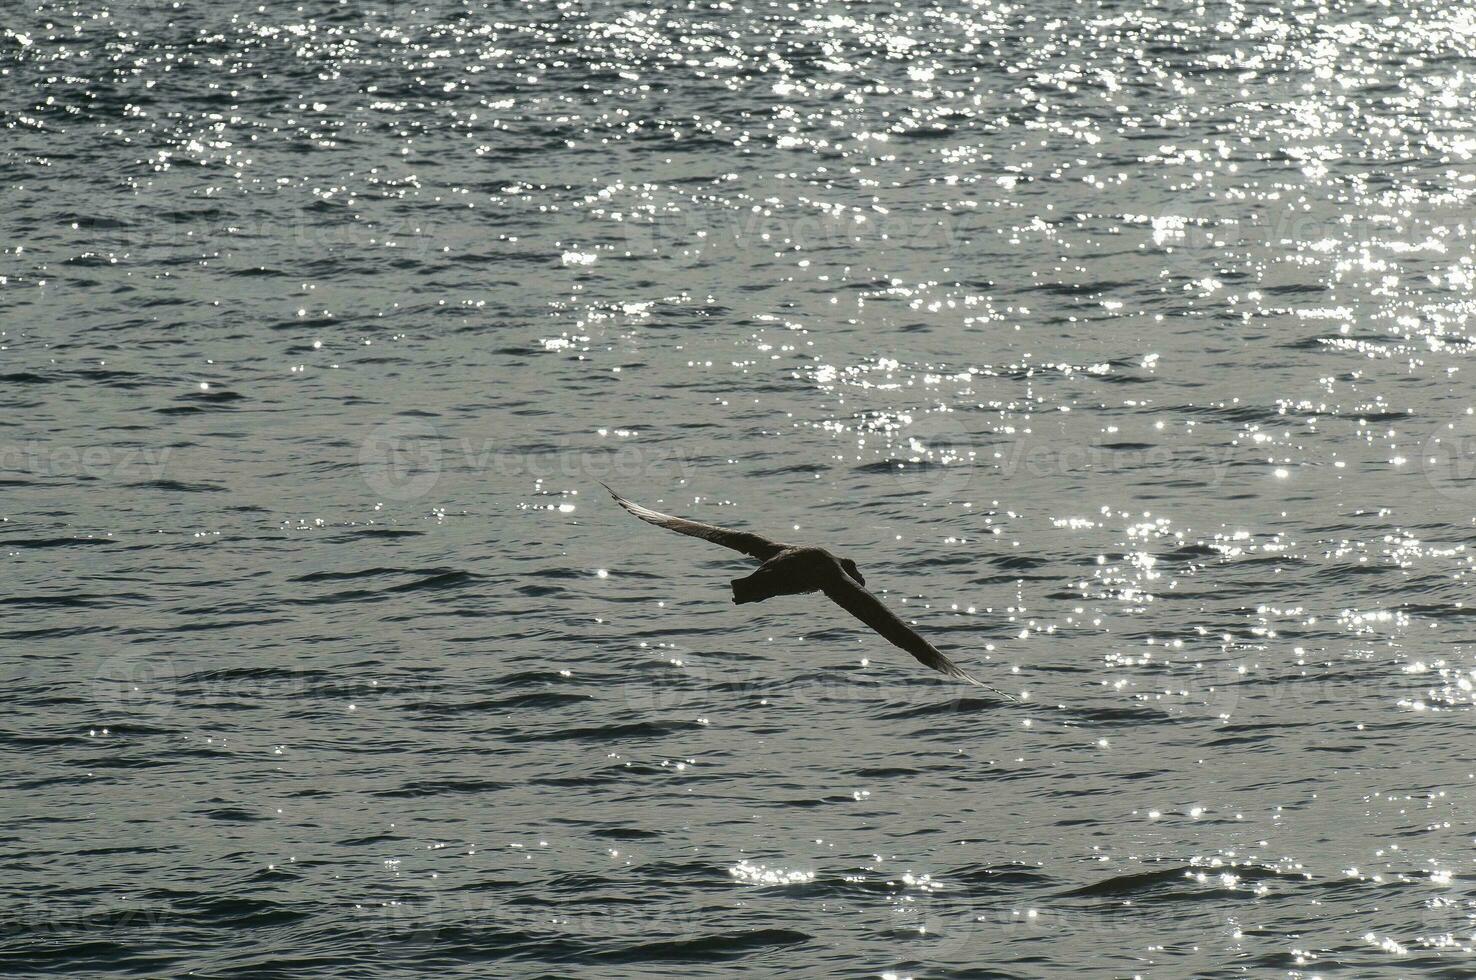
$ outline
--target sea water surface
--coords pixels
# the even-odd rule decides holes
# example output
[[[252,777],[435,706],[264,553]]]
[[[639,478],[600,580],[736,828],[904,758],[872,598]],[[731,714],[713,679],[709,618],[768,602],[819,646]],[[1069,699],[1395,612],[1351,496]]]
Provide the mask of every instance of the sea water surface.
[[[595,2],[6,0],[0,7],[0,800],[7,832],[0,967],[7,976],[304,976],[1471,977],[1476,909],[1476,601],[1476,332],[1476,16],[1467,4],[1340,2]],[[651,507],[835,549],[958,662],[1028,701],[1014,707],[930,673],[818,596],[734,608],[726,584],[752,567],[742,556],[635,522],[604,495],[600,481]]]

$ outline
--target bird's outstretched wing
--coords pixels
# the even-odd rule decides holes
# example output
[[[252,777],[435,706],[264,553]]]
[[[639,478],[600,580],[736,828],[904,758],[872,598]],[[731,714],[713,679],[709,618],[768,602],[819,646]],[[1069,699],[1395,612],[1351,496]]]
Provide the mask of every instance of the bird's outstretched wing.
[[[842,573],[823,589],[828,597],[890,642],[912,655],[924,665],[952,677],[983,688],[1012,701],[1017,699],[982,682],[954,663],[899,618],[871,593]]]
[[[780,553],[788,546],[768,539],[755,533],[735,531],[658,512],[629,501],[602,483],[617,503],[634,516],[648,523],[687,535],[704,539],[765,561]]]

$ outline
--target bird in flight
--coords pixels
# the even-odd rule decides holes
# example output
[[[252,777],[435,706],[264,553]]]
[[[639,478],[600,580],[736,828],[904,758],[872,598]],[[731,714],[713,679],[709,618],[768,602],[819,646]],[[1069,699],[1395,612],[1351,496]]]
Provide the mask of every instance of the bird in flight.
[[[756,602],[777,596],[809,593],[819,591],[892,643],[934,670],[982,688],[1013,702],[1017,699],[980,681],[950,660],[891,611],[865,587],[865,580],[854,561],[836,557],[823,548],[797,546],[776,542],[755,533],[736,531],[661,513],[625,499],[608,486],[601,483],[622,508],[647,523],[728,547],[760,561],[760,567],[748,576],[731,581],[735,605]]]

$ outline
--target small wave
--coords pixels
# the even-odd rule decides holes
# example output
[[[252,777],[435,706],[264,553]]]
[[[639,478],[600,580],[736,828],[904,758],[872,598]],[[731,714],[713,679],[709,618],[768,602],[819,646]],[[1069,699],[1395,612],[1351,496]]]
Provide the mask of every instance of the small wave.
[[[0,548],[10,547],[39,549],[73,547],[103,546],[116,544],[115,539],[105,538],[76,538],[57,537],[53,538],[36,538],[0,540]]]
[[[375,792],[375,796],[390,798],[429,797],[453,794],[478,794],[495,792],[510,788],[511,784],[502,781],[482,779],[430,779],[408,783],[398,788]]]
[[[625,963],[678,960],[704,963],[740,959],[756,950],[796,946],[812,941],[813,937],[808,933],[792,929],[765,928],[740,932],[718,933],[691,939],[654,941],[596,954],[597,959]]]
[[[165,479],[128,484],[133,489],[149,489],[181,493],[213,493],[224,492],[227,488],[217,485],[198,483],[188,483],[180,481]]]
[[[567,740],[608,741],[619,739],[659,738],[686,731],[701,730],[704,726],[695,721],[662,723],[646,722],[514,733],[508,736],[511,741],[524,742],[562,741]]]
[[[1118,897],[1140,895],[1151,892],[1170,882],[1180,882],[1195,870],[1190,865],[1176,865],[1169,868],[1111,877],[1083,886],[1059,893],[1059,897]]]

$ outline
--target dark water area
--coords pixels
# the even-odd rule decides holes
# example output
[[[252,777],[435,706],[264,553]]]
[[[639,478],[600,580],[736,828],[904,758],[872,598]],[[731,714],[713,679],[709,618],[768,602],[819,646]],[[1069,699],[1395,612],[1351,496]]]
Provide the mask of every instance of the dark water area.
[[[0,13],[0,774],[8,847],[0,973],[18,977],[298,976],[1471,977],[1475,971],[1476,633],[1468,600],[1476,529],[1474,13],[1461,4],[1301,3],[498,3],[464,0],[220,4],[3,0]],[[739,555],[639,524],[605,497],[600,481],[653,508],[832,548],[857,560],[878,593],[963,666],[1027,701],[1012,706],[933,674],[817,596],[734,607],[727,584],[753,567]]]

